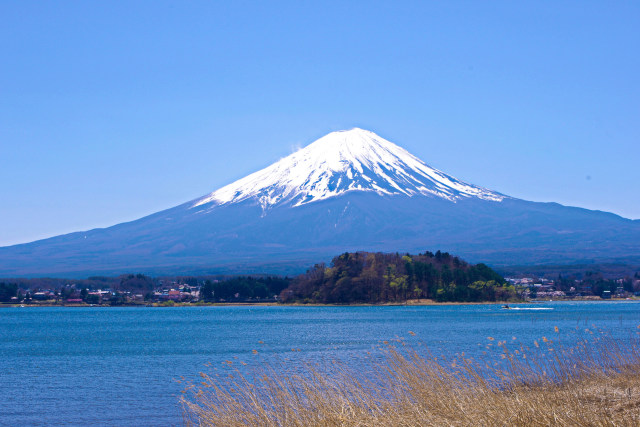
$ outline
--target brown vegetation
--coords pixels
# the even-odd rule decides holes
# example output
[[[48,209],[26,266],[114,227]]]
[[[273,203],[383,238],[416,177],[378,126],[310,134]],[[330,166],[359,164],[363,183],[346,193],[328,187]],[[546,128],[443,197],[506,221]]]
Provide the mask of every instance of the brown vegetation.
[[[341,364],[335,365],[331,375],[324,374],[318,369],[310,368],[304,373],[286,373],[272,366],[247,378],[236,371],[232,380],[227,375],[211,376],[202,373],[202,383],[187,385],[182,400],[186,425],[223,426],[476,426],[640,426],[640,354],[635,344],[621,348],[612,341],[586,343],[569,350],[556,349],[550,340],[543,339],[532,348],[508,349],[505,342],[494,343],[500,349],[498,359],[492,363],[474,361],[463,356],[455,360],[434,357],[422,350],[407,349],[402,341],[397,347],[387,347],[383,358],[366,378]]]

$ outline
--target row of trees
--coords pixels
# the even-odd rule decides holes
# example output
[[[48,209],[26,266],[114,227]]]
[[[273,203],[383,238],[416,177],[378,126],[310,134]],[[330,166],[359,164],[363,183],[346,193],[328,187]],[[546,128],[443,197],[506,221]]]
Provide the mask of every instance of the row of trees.
[[[15,283],[6,283],[2,282],[0,285],[0,302],[10,302],[12,298],[18,296],[18,285]]]
[[[291,283],[291,279],[279,277],[239,277],[221,281],[216,281],[206,280],[200,291],[200,298],[205,301],[212,302],[235,300],[258,299],[273,298],[281,293]]]
[[[361,302],[366,303],[377,303],[391,301],[404,301],[410,298],[428,298],[440,301],[489,301],[518,299],[515,288],[507,285],[503,277],[484,264],[470,265],[459,258],[438,250],[435,254],[430,252],[413,256],[409,255],[361,252],[345,253],[333,259],[330,268],[323,264],[317,264],[305,274],[295,278],[290,287],[281,294],[281,301],[286,302],[347,303]]]

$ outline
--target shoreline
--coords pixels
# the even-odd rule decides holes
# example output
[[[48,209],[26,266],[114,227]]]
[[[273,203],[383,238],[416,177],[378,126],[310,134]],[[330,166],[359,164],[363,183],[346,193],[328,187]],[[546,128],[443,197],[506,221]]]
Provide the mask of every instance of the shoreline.
[[[0,303],[0,308],[56,307],[95,308],[120,308],[125,307],[148,308],[203,307],[259,306],[300,307],[375,307],[398,306],[447,306],[470,305],[506,305],[513,306],[525,304],[540,304],[553,302],[627,302],[640,301],[640,298],[619,298],[603,299],[597,298],[583,298],[544,300],[519,301],[515,302],[511,301],[456,302],[438,302],[434,300],[425,299],[415,300],[408,300],[405,302],[389,302],[377,304],[360,303],[350,304],[289,303],[287,304],[275,302],[244,302],[180,303],[176,302],[170,305],[163,305],[163,303],[110,305],[106,304],[102,305],[98,304],[64,304],[46,303],[24,304],[12,304]]]

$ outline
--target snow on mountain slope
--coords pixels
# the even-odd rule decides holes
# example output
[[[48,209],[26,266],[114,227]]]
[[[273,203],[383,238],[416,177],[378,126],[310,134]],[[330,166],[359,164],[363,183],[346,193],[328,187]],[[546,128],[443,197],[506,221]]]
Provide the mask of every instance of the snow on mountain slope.
[[[329,198],[351,191],[375,192],[381,195],[429,196],[442,198],[453,202],[463,198],[476,198],[492,201],[502,201],[506,196],[486,189],[465,183],[429,166],[402,148],[370,131],[355,128],[350,130],[330,133],[298,151],[263,169],[224,187],[194,202],[193,207],[209,204],[213,207],[253,199],[265,210],[276,205],[287,203],[297,206]]]

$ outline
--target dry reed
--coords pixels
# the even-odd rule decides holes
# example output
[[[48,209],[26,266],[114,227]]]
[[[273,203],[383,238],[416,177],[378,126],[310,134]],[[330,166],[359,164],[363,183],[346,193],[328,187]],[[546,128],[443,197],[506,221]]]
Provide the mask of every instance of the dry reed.
[[[585,341],[570,349],[555,348],[551,340],[544,338],[532,348],[511,348],[504,342],[497,342],[497,360],[489,362],[458,357],[454,359],[434,357],[422,348],[417,350],[403,344],[385,347],[382,359],[371,364],[374,368],[365,376],[339,363],[332,366],[331,372],[308,366],[300,373],[293,373],[272,365],[248,377],[235,370],[232,377],[201,374],[202,382],[186,386],[182,401],[185,424],[211,426],[541,426],[640,426],[640,355],[637,344],[629,343],[619,347],[614,340]]]

